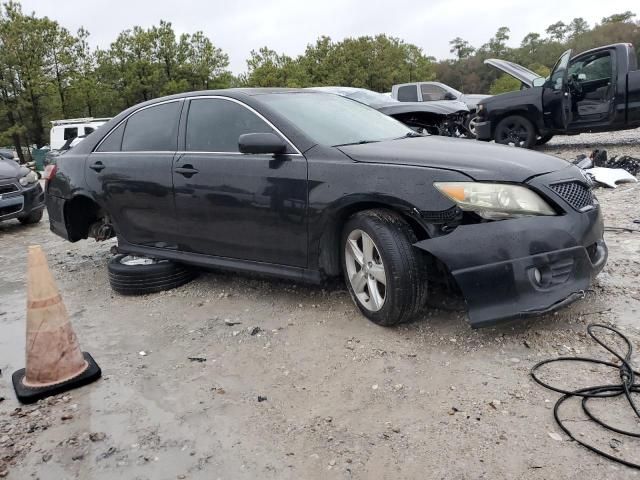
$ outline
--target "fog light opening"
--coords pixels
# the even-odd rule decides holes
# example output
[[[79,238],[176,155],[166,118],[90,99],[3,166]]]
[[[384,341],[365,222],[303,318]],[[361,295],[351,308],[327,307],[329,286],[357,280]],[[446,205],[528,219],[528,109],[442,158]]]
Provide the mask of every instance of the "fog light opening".
[[[538,268],[534,267],[532,270],[534,280],[538,286],[539,284],[540,286],[542,278],[542,274]]]

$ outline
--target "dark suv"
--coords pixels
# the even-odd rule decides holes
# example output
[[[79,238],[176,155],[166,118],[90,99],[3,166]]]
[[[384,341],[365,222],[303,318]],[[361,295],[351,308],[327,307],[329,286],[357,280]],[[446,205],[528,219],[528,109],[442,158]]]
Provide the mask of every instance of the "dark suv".
[[[101,240],[117,235],[120,254],[110,261],[110,283],[118,292],[133,293],[180,284],[190,277],[170,265],[181,264],[255,272],[314,282],[343,273],[354,302],[367,317],[378,324],[389,325],[408,320],[425,308],[429,284],[451,274],[465,297],[472,326],[549,311],[579,298],[605,263],[607,255],[600,208],[582,171],[561,159],[529,151],[435,136],[424,136],[372,108],[340,96],[306,90],[242,89],[188,93],[154,100],[126,110],[60,158],[47,186],[47,200],[52,231],[74,242],[89,236]]]

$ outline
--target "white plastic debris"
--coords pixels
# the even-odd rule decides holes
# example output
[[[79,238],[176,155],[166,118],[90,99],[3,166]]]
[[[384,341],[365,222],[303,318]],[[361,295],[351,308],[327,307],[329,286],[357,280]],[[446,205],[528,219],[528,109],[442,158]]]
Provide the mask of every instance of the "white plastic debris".
[[[633,183],[637,182],[637,178],[624,169],[616,168],[615,169],[602,167],[596,167],[583,170],[593,178],[595,182],[602,184],[611,188],[616,188],[618,184],[625,183]]]

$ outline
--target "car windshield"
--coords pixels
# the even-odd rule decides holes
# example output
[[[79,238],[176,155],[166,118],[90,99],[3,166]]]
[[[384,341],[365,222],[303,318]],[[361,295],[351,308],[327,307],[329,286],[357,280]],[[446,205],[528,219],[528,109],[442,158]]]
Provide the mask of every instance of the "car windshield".
[[[260,100],[277,113],[287,119],[314,141],[321,145],[332,146],[374,142],[404,137],[415,133],[400,122],[365,105],[334,94],[316,93],[289,93],[287,94],[266,94],[260,96]]]
[[[364,89],[360,89],[350,93],[346,94],[345,97],[351,98],[367,105],[379,104],[386,103],[393,103],[400,102],[384,94],[379,93]]]

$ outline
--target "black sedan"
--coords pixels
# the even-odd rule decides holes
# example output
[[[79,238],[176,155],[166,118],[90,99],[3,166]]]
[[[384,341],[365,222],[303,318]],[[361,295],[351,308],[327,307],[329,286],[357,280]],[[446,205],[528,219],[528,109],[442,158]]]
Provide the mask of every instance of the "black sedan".
[[[266,89],[235,89],[186,93],[158,99],[129,108],[60,158],[46,190],[51,230],[69,240],[117,236],[120,254],[112,259],[112,286],[125,293],[139,292],[143,284],[176,286],[168,281],[189,278],[175,267],[161,278],[159,262],[260,273],[319,283],[328,277],[343,274],[354,302],[368,319],[385,326],[412,319],[425,307],[430,282],[440,275],[452,276],[465,297],[473,327],[549,311],[578,299],[604,265],[607,257],[601,212],[588,180],[578,168],[558,158],[524,150],[435,136],[423,137],[399,122],[360,103],[335,95],[304,90]],[[150,278],[136,273],[129,284],[125,274],[128,268],[139,272],[149,267]]]
[[[39,177],[35,172],[0,154],[0,221],[12,219],[17,219],[24,224],[30,224],[39,222],[43,216],[44,202],[44,193],[38,181]]]

